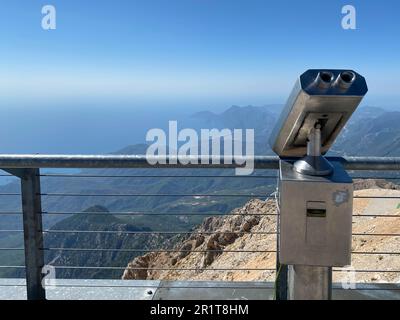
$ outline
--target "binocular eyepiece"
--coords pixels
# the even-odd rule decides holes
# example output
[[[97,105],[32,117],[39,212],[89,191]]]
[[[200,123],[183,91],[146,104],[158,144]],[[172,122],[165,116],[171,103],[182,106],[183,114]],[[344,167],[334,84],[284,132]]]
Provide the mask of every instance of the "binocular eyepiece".
[[[330,148],[338,135],[367,92],[368,90],[364,77],[352,70],[318,69],[310,69],[303,73],[298,79],[292,91],[277,123],[270,137],[270,144],[275,153],[282,157],[304,157],[307,153],[307,145],[311,131],[317,124],[321,124],[320,128],[321,152],[324,155]]]
[[[350,71],[343,71],[338,74],[335,79],[334,74],[330,71],[320,71],[317,75],[314,82],[316,86],[320,87],[318,88],[326,89],[332,86],[336,86],[343,89],[347,89],[352,85],[356,78],[356,74],[354,72]]]

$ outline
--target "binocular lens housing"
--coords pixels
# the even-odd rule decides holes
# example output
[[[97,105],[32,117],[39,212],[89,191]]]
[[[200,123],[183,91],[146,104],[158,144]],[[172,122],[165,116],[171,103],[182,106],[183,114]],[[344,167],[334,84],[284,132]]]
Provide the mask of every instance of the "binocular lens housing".
[[[328,71],[320,71],[317,75],[315,79],[315,82],[316,86],[322,89],[326,89],[332,86],[337,86],[341,88],[342,89],[348,89],[352,84],[355,81],[356,77],[355,73],[351,71],[344,71],[340,73],[337,77],[336,81],[334,81],[334,75],[332,72]]]

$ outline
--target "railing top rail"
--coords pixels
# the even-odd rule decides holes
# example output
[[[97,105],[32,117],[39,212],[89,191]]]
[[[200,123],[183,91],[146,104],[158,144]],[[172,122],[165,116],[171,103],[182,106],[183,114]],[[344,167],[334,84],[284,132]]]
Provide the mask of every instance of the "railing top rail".
[[[166,159],[166,163],[153,165],[149,163],[148,158],[144,155],[52,155],[18,154],[2,154],[0,157],[0,168],[156,168],[216,168],[234,168],[243,167],[246,162],[254,162],[254,168],[259,169],[278,169],[279,157],[275,156],[266,156],[244,157],[236,158],[231,164],[225,162],[223,157],[193,157],[189,156],[185,157],[180,157],[178,162],[176,157],[152,157],[151,160],[159,160]],[[340,161],[347,170],[400,170],[400,157],[330,157],[331,160]],[[184,166],[183,161],[190,163]]]

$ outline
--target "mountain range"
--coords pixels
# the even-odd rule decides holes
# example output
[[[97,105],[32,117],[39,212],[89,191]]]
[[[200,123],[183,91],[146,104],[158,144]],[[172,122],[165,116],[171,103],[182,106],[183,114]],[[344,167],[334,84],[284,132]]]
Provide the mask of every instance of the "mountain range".
[[[232,170],[186,169],[86,169],[78,171],[55,171],[42,170],[42,200],[44,229],[54,231],[58,230],[127,231],[189,231],[202,222],[205,217],[217,214],[227,214],[233,209],[244,205],[251,197],[231,197],[211,196],[185,197],[178,194],[204,194],[211,195],[232,194],[262,195],[266,196],[275,190],[275,178],[237,178]],[[383,156],[400,156],[400,112],[387,111],[383,108],[371,107],[361,107],[355,113],[335,143],[330,154],[334,155]],[[233,106],[220,114],[207,111],[196,113],[178,123],[180,129],[188,127],[198,130],[202,128],[255,129],[255,150],[257,155],[273,155],[268,143],[268,138],[281,109],[281,104],[261,107],[248,106],[244,107]],[[64,233],[53,233],[45,234],[45,248],[78,248],[151,249],[171,246],[175,238],[162,236],[156,238],[142,235],[110,234],[103,238],[101,235]],[[101,266],[123,266],[141,252],[84,252],[54,250],[46,253],[46,261],[58,265]],[[64,269],[59,272],[59,277],[120,277],[124,270]],[[23,247],[22,234],[0,233],[0,248]],[[23,253],[16,251],[0,251],[0,265],[23,265]],[[4,215],[0,217],[0,229],[22,229],[21,216]],[[1,211],[21,211],[21,206],[19,197],[0,197]],[[112,154],[144,154],[148,145],[144,143],[126,147]],[[0,193],[19,192],[19,182],[14,181],[0,187]],[[0,277],[23,276],[20,272],[9,269],[0,269]],[[258,170],[254,175],[271,175],[270,171]],[[171,196],[150,197],[145,194],[170,194]],[[81,194],[86,196],[71,196],[67,194]],[[141,196],[129,196],[125,194],[141,194]],[[232,178],[220,177],[231,174]],[[103,213],[97,216],[88,213]],[[207,175],[211,177],[194,177]]]

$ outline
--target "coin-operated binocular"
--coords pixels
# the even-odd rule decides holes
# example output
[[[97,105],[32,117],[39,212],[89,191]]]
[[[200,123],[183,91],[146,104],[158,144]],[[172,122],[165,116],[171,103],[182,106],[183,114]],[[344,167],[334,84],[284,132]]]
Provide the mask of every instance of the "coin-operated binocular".
[[[279,235],[279,262],[284,265],[289,265],[289,299],[329,299],[331,294],[331,267],[351,265],[352,215],[353,181],[338,161],[331,161],[323,156],[327,152],[346,123],[368,90],[365,79],[356,72],[348,70],[308,70],[299,77],[269,140],[271,147],[280,156],[279,189],[280,230]]]

